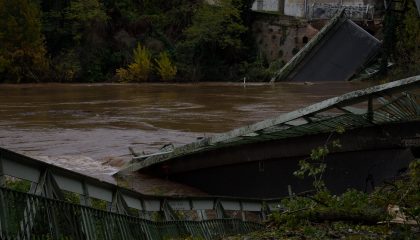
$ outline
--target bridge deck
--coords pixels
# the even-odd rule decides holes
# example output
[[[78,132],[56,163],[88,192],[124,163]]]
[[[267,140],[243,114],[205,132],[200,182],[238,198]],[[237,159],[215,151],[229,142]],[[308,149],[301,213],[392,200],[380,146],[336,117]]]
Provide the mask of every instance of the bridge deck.
[[[279,199],[236,198],[216,196],[161,196],[145,195],[120,185],[107,182],[34,159],[0,147],[0,239],[71,239],[165,239],[169,237],[181,237],[190,236],[206,239],[213,239],[228,235],[234,235],[260,229],[261,225],[257,224],[265,218],[267,212],[278,209]]]
[[[350,79],[362,69],[364,65],[370,61],[378,53],[381,44],[380,41],[349,19],[346,15],[345,9],[342,9],[337,15],[328,22],[314,38],[310,41],[273,77],[272,81],[345,81]]]

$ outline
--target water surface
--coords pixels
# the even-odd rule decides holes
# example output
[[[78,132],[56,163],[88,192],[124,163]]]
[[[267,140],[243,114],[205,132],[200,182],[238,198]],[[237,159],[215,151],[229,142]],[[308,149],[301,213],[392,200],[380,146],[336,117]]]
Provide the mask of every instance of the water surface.
[[[116,84],[84,85],[46,84],[32,85],[0,85],[0,146],[37,156],[59,157],[66,156],[82,156],[102,161],[110,157],[120,157],[128,154],[127,147],[132,146],[138,151],[149,153],[156,151],[164,144],[172,143],[176,146],[194,141],[198,137],[208,136],[268,118],[275,117],[283,113],[305,106],[309,104],[354,90],[366,87],[366,83],[343,83],[317,83],[312,85],[283,83],[270,84],[254,84],[248,85],[223,83],[215,84],[155,84],[121,85]]]
[[[43,161],[114,183],[117,181],[112,176],[129,157],[127,146],[132,146],[137,152],[154,153],[163,145],[171,143],[177,146],[195,141],[199,137],[204,137],[223,132],[268,118],[276,117],[286,112],[335,96],[357,89],[367,87],[366,83],[343,83],[317,83],[312,85],[279,83],[274,85],[264,84],[251,84],[247,85],[226,83],[208,84],[155,84],[123,85],[113,84],[85,85],[44,84],[34,85],[0,85],[0,146],[34,157]],[[133,173],[125,177],[125,186],[145,194],[182,195],[201,195],[206,193],[190,187],[144,174]]]

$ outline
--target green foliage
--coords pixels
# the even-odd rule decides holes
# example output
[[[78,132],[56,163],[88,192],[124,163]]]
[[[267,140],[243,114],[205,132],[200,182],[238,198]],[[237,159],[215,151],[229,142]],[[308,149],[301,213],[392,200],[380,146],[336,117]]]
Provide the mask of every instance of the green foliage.
[[[169,58],[167,52],[163,52],[159,54],[159,58],[157,59],[155,59],[157,66],[158,67],[156,67],[160,76],[163,81],[168,81],[173,80],[177,72],[177,68],[173,64]]]
[[[14,1],[0,0],[0,76],[2,80],[18,83],[32,81],[40,81],[44,80],[45,74],[48,70],[48,62],[45,56],[46,52],[44,45],[44,39],[41,30],[41,14],[38,6],[35,2],[28,0],[18,0]]]
[[[218,0],[214,5],[202,4],[195,14],[192,21],[192,25],[185,30],[185,40],[179,43],[176,48],[177,60],[179,61],[180,71],[190,76],[192,80],[199,80],[204,76],[211,76],[210,72],[215,73],[221,78],[220,72],[223,73],[221,66],[229,65],[237,61],[241,51],[245,50],[241,37],[248,29],[243,25],[241,17],[241,3],[233,0]]]
[[[135,22],[137,18],[141,15],[141,9],[138,2],[133,0],[103,0],[106,9],[112,9],[112,13],[113,21],[117,23],[129,24]]]
[[[67,52],[62,52],[58,55],[53,58],[52,61],[55,64],[51,67],[52,73],[52,75],[56,81],[63,82],[71,82],[75,79],[79,78],[79,76],[81,73],[81,64],[79,60],[78,55],[73,51],[71,50]]]
[[[253,34],[249,29],[255,17],[250,8],[254,1],[250,0],[217,0],[211,5],[199,0],[176,0],[172,1],[156,0],[137,1],[133,0],[43,0],[39,1],[21,0],[12,1],[0,0],[0,76],[2,82],[37,82],[48,81],[71,82],[89,82],[108,81],[117,71],[117,76],[124,81],[145,81],[159,78],[169,82],[176,69],[176,78],[195,81],[204,80],[219,80],[241,81],[245,77],[250,81],[268,81],[285,63],[280,61],[268,64],[264,58],[258,55]],[[396,67],[391,78],[402,77],[419,73],[420,55],[420,19],[413,0],[409,0],[408,9],[399,23],[395,17],[385,18],[385,24],[390,26],[388,31],[393,37],[384,42],[384,47]],[[165,51],[171,56],[170,67],[157,69],[156,76],[148,70],[133,61],[134,65],[126,66],[132,59],[131,53],[136,42],[143,42],[154,58],[161,52]],[[280,45],[284,42],[287,29],[282,27]]]
[[[420,188],[420,160],[415,160],[410,165],[407,174],[397,181],[380,187],[370,194],[351,189],[340,195],[333,195],[326,190],[317,192],[314,196],[294,196],[286,198],[281,201],[281,210],[272,214],[268,226],[272,226],[263,232],[253,233],[249,239],[418,239],[419,234],[416,230],[416,225],[407,224],[403,222],[398,224],[389,224],[396,216],[388,211],[390,206],[398,206],[400,211],[397,213],[404,219],[419,224]]]
[[[108,203],[106,201],[94,198],[90,198],[91,202],[91,206],[94,208],[106,211],[108,208]]]
[[[407,13],[404,14],[403,20],[397,31],[397,36],[396,47],[398,54],[395,55],[399,69],[402,73],[403,71],[405,75],[419,74],[420,70],[418,66],[420,65],[420,19],[418,11],[415,4],[414,0],[410,0],[412,1],[408,1],[408,8]]]
[[[73,39],[73,51],[77,54],[79,61],[77,65],[81,66],[79,75],[85,78],[90,82],[103,81],[105,77],[104,70],[104,63],[108,56],[104,55],[108,52],[105,50],[108,46],[105,33],[109,18],[106,13],[102,2],[98,0],[75,0],[70,2],[70,5],[64,10],[65,14],[65,20],[68,22],[71,35]]]
[[[232,48],[236,50],[240,49],[242,47],[242,43],[240,37],[247,29],[246,27],[242,25],[240,15],[240,5],[235,4],[233,0],[216,0],[215,6],[204,4],[199,8],[193,19],[193,25],[186,30],[186,34],[187,40],[193,42],[194,45],[200,45],[209,43],[223,49]]]
[[[5,182],[5,184],[7,188],[22,192],[28,192],[30,189],[31,185],[30,181],[20,179],[12,178],[7,178]]]
[[[407,8],[404,14],[395,13],[392,11],[388,11],[384,18],[383,29],[383,40],[381,66],[382,80],[391,80],[403,78],[409,76],[416,75],[420,73],[418,66],[420,63],[420,47],[419,43],[420,39],[420,17],[414,0],[409,0],[403,3],[407,3]],[[390,61],[396,64],[392,67],[390,72],[387,68],[389,60]]]
[[[151,59],[151,55],[147,48],[138,44],[137,48],[133,50],[134,58],[134,62],[128,66],[131,73],[135,75],[135,79],[139,79],[145,82],[148,78],[152,67]]]
[[[296,176],[303,179],[306,176],[313,178],[313,185],[315,189],[318,193],[326,192],[327,190],[324,182],[322,178],[327,166],[325,162],[325,159],[331,150],[335,150],[342,147],[339,139],[335,139],[330,142],[331,138],[334,134],[343,134],[346,130],[340,126],[336,128],[335,132],[332,132],[328,138],[326,143],[322,146],[312,149],[309,158],[304,159],[299,161],[299,169],[293,173]]]
[[[415,224],[420,225],[420,160],[415,160],[411,162],[407,173],[398,180],[380,187],[370,194],[353,189],[349,189],[340,195],[334,195],[329,192],[322,180],[322,175],[326,169],[325,159],[332,149],[341,147],[340,141],[336,140],[329,142],[334,133],[332,133],[324,145],[312,150],[309,158],[299,162],[300,168],[293,174],[302,178],[307,176],[312,177],[316,191],[314,195],[293,195],[283,199],[280,204],[281,210],[270,215],[269,228],[264,231],[249,235],[250,239],[416,239],[420,236],[415,230]],[[404,221],[396,225],[389,224],[397,215]],[[395,214],[388,209],[396,206],[399,211]],[[344,132],[344,128],[339,127],[336,132],[340,134]]]
[[[120,81],[128,82],[135,81],[139,82],[142,81],[148,81],[150,73],[152,68],[151,55],[149,51],[145,46],[140,46],[140,42],[133,51],[133,63],[129,64],[127,69],[122,68],[118,69],[116,74]]]
[[[64,199],[65,201],[75,204],[80,204],[80,196],[77,194],[72,192],[64,191],[63,190]]]
[[[420,224],[420,158],[410,163],[408,174],[400,179],[391,184],[389,184],[378,189],[374,192],[372,196],[376,204],[384,208],[387,208],[391,206],[398,206],[401,213],[406,216],[417,222],[417,224]]]
[[[72,26],[72,30],[74,41],[78,42],[82,41],[83,36],[86,31],[91,31],[95,26],[95,25],[99,26],[107,21],[108,17],[105,12],[103,4],[97,0],[72,0],[70,4],[66,11],[66,19],[70,21]]]
[[[193,80],[207,79],[205,80],[239,79],[241,74],[236,70],[240,62],[249,61],[250,54],[248,47],[253,45],[253,40],[246,26],[251,26],[250,7],[253,1],[233,0],[220,0],[212,6],[203,1],[195,0],[154,1],[116,0],[44,0],[38,1],[22,0],[12,1],[0,0],[0,16],[2,20],[0,24],[0,74],[2,81],[15,82],[53,81],[66,82],[89,82],[106,81],[116,73],[125,81],[145,81],[159,77],[166,81],[170,81],[176,73],[180,79]],[[131,62],[131,53],[136,42],[143,42],[153,57],[164,51],[173,58],[157,69],[156,76],[147,73],[146,63],[139,64],[133,59],[133,65],[125,67],[127,62]],[[261,70],[255,67],[256,72]]]
[[[310,156],[310,162],[308,159],[300,160],[299,163],[300,169],[294,172],[294,175],[300,178],[304,178],[306,175],[313,178],[313,185],[318,192],[325,191],[325,185],[323,181],[322,177],[326,169],[325,157],[329,154],[329,149],[327,145],[313,149],[312,150]]]

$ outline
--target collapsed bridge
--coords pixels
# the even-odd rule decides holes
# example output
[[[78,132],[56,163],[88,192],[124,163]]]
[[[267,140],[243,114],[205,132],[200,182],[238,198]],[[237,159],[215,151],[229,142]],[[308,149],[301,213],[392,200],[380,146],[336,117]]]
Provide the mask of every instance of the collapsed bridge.
[[[135,156],[131,162],[121,169],[121,173],[140,171],[150,173],[192,186],[211,194],[238,197],[277,198],[289,194],[291,188],[293,192],[301,192],[311,190],[311,182],[298,179],[292,173],[299,168],[298,164],[299,160],[307,158],[313,149],[322,146],[334,140],[339,140],[342,147],[338,149],[332,149],[326,159],[327,169],[324,177],[328,188],[334,192],[339,193],[349,188],[369,191],[382,182],[401,173],[415,157],[419,157],[420,137],[420,98],[419,94],[420,76],[405,79],[352,92],[336,97],[257,123],[172,149],[165,148],[155,154]],[[338,135],[336,129],[343,129],[344,133]]]
[[[332,151],[327,159],[328,168],[325,176],[327,184],[334,191],[341,191],[345,188],[352,187],[368,190],[384,180],[401,172],[413,158],[419,157],[420,137],[420,76],[405,79],[352,92],[245,127],[176,148],[165,148],[160,152],[149,155],[137,156],[116,175],[114,182],[92,177],[49,164],[0,147],[0,239],[162,239],[191,236],[206,239],[216,239],[224,236],[240,234],[262,229],[261,223],[270,212],[279,210],[281,198],[289,193],[309,190],[310,183],[296,179],[291,173],[297,169],[297,162],[308,155],[313,148],[336,138],[340,140],[342,148]],[[124,182],[119,182],[118,176],[137,171],[145,171],[200,188],[210,194],[205,196],[165,196],[145,195],[127,187]],[[336,129],[345,129],[344,133],[337,134]]]

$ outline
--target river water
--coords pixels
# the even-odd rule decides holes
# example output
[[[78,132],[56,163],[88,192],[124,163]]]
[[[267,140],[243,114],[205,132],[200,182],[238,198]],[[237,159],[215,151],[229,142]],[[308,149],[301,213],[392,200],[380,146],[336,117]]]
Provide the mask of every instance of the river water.
[[[171,143],[177,146],[191,142],[200,137],[204,137],[223,132],[268,118],[279,116],[283,113],[335,96],[354,90],[367,87],[368,83],[333,82],[333,83],[299,84],[284,83],[268,84],[248,84],[247,85],[228,83],[172,84],[145,84],[131,85],[109,84],[80,85],[48,84],[22,85],[0,85],[0,146],[26,154],[46,161],[82,172],[110,174],[116,171],[122,160],[129,159],[127,146],[132,146],[136,151],[150,153],[158,150],[162,145]]]

